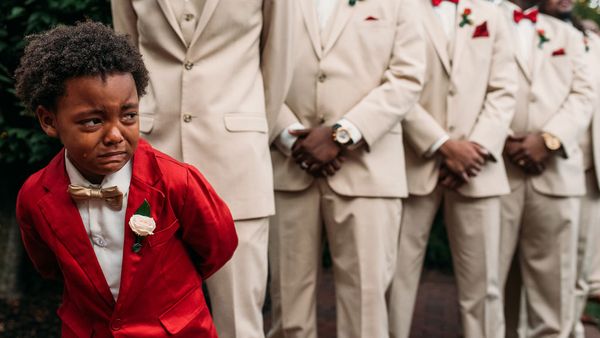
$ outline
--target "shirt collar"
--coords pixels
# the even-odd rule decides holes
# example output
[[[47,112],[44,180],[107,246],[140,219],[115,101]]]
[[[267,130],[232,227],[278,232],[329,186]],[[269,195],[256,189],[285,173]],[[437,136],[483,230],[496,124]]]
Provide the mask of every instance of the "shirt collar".
[[[103,188],[117,186],[122,193],[126,194],[129,190],[130,183],[132,175],[132,163],[131,159],[119,170],[116,172],[105,176],[103,180],[99,185],[93,184],[86,179],[73,164],[67,156],[67,152],[65,149],[65,167],[71,184],[80,185],[86,187],[92,187]]]

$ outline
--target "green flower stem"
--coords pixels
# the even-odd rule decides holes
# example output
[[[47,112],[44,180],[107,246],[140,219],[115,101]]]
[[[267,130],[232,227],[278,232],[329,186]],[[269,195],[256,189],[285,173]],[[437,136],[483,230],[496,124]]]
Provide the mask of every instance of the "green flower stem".
[[[132,247],[132,251],[135,253],[137,253],[141,250],[142,246],[142,237],[138,235],[135,235],[135,242]]]
[[[461,28],[468,24],[469,25],[473,24],[472,23],[470,19],[469,20],[468,15],[462,15],[462,20],[459,24],[459,28],[460,26]]]

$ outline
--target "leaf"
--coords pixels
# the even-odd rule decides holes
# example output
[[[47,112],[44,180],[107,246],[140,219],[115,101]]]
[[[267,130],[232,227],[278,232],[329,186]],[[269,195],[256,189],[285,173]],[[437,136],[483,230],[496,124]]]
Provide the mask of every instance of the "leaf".
[[[17,6],[18,7],[13,7],[10,13],[7,17],[8,21],[9,20],[15,19],[19,17],[25,12],[25,8]]]
[[[140,207],[136,210],[135,214],[142,215],[142,216],[151,217],[151,211],[150,206],[147,200],[144,200],[144,201]]]

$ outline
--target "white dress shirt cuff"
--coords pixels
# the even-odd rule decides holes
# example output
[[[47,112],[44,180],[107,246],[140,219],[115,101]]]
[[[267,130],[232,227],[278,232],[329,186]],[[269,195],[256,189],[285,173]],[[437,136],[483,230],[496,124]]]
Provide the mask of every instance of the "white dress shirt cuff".
[[[280,134],[278,138],[277,146],[282,152],[288,156],[291,154],[292,148],[297,139],[297,137],[290,134],[290,130],[297,130],[306,129],[303,125],[298,122],[296,122],[291,125],[283,130]]]
[[[356,144],[362,140],[362,134],[358,128],[351,122],[344,118],[337,122],[340,126],[348,131],[352,140],[352,144]]]
[[[448,135],[444,135],[435,142],[428,150],[425,154],[425,157],[428,158],[434,155],[444,143],[450,139]]]

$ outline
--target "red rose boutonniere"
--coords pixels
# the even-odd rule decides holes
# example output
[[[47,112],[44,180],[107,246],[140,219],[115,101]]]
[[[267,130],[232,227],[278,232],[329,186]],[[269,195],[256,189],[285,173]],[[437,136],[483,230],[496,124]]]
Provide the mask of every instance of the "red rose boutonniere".
[[[154,235],[153,231],[156,229],[156,224],[154,220],[151,216],[150,206],[148,202],[144,200],[143,204],[138,208],[134,215],[130,218],[129,225],[135,236],[135,242],[132,247],[132,251],[137,254],[142,248],[142,242],[143,238],[149,235]]]
[[[359,1],[365,1],[363,0],[349,0],[349,5],[352,6],[356,5],[356,2]]]
[[[459,24],[459,27],[463,27],[468,24],[468,25],[472,25],[473,23],[469,16],[473,13],[472,12],[470,8],[465,8],[462,14],[461,15],[462,20],[461,21]]]
[[[545,31],[542,29],[538,29],[537,32],[539,39],[538,48],[543,48],[543,44],[550,41],[550,39],[545,35]]]

